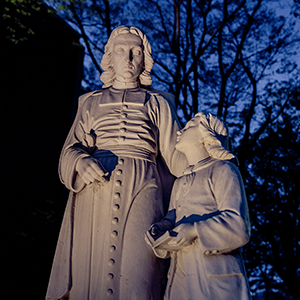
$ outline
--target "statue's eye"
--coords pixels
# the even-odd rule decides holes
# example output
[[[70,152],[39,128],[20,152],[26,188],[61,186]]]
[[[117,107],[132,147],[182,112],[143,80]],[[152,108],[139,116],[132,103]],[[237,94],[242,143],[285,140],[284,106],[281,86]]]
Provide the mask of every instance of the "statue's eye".
[[[118,53],[123,53],[124,51],[123,47],[115,47],[115,52]]]
[[[135,55],[141,55],[142,53],[141,49],[136,48],[132,50],[132,54]]]

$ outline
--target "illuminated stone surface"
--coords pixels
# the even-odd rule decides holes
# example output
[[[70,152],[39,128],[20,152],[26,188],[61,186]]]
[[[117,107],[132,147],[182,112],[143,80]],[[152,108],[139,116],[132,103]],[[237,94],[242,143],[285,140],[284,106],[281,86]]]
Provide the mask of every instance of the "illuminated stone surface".
[[[185,170],[183,175],[174,182],[168,214],[164,219],[152,226],[151,232],[156,233],[155,229],[163,232],[172,229],[179,234],[171,241],[163,243],[153,249],[157,256],[163,258],[171,257],[167,288],[165,295],[165,300],[199,299],[204,300],[220,299],[225,300],[247,300],[251,299],[246,273],[239,248],[249,241],[250,233],[250,225],[247,202],[243,186],[242,179],[237,167],[229,160],[235,157],[226,149],[227,139],[227,129],[224,123],[212,115],[199,113],[178,134],[177,143],[175,147],[186,155],[190,166]]]
[[[150,45],[143,34],[135,28],[130,29],[122,27],[117,29],[111,34],[101,65],[104,70],[101,79],[106,89],[92,92],[80,97],[78,113],[68,136],[61,154],[59,172],[62,183],[71,191],[58,242],[47,293],[47,299],[59,299],[69,295],[69,300],[130,299],[161,299],[162,285],[166,283],[166,273],[164,261],[157,258],[144,240],[144,234],[151,224],[161,219],[164,214],[163,208],[168,206],[168,198],[173,178],[165,166],[176,176],[180,175],[187,164],[185,156],[175,149],[176,133],[179,129],[173,97],[168,93],[142,88],[151,85],[150,73],[153,64]],[[157,159],[158,154],[163,159]]]

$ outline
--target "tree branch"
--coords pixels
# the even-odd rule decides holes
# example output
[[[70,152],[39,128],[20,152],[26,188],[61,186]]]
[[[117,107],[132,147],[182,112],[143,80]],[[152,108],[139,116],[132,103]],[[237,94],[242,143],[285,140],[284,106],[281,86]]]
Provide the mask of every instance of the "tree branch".
[[[73,14],[74,18],[76,21],[79,28],[81,32],[81,34],[87,48],[89,54],[92,60],[95,67],[99,72],[101,75],[102,71],[99,64],[98,64],[93,52],[90,46],[89,39],[86,33],[79,17],[76,11],[76,9],[74,5],[75,4],[71,2],[70,5],[70,9]]]

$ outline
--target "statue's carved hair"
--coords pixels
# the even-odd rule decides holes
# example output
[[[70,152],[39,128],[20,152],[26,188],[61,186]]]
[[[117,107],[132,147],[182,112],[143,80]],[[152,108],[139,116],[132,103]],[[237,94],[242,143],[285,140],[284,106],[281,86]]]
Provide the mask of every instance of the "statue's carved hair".
[[[204,113],[200,112],[193,117],[199,119],[199,123],[198,127],[200,132],[200,141],[203,142],[210,156],[222,160],[226,160],[235,159],[237,162],[237,158],[228,150],[229,139],[228,134],[228,128],[225,122],[216,116],[209,113]]]
[[[152,83],[150,72],[153,66],[152,52],[150,44],[145,34],[142,33],[139,29],[135,27],[131,27],[119,26],[113,30],[111,34],[105,47],[105,51],[100,65],[103,70],[103,72],[100,77],[100,79],[103,83],[103,88],[108,88],[106,87],[112,86],[116,76],[115,71],[113,67],[113,61],[112,54],[114,46],[114,41],[117,36],[121,34],[127,34],[129,33],[134,34],[141,38],[143,46],[144,61],[143,68],[143,72],[140,74],[139,79],[141,85],[150,87]]]

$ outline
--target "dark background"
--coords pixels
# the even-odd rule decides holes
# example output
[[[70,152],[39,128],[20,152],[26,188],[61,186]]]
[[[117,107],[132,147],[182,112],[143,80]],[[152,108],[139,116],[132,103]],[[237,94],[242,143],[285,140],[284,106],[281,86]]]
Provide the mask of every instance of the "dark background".
[[[0,75],[1,123],[1,188],[2,194],[0,203],[2,242],[2,256],[3,264],[1,268],[3,276],[1,297],[12,299],[44,299],[61,221],[68,193],[60,182],[57,171],[60,152],[71,125],[80,90],[84,49],[79,43],[79,35],[62,20],[42,5],[39,10],[28,9],[30,16],[21,16],[22,23],[31,28],[34,34],[29,34],[21,28],[17,28],[16,42],[8,39],[6,27],[1,27],[0,45],[1,69]],[[24,41],[19,39],[25,37]]]

